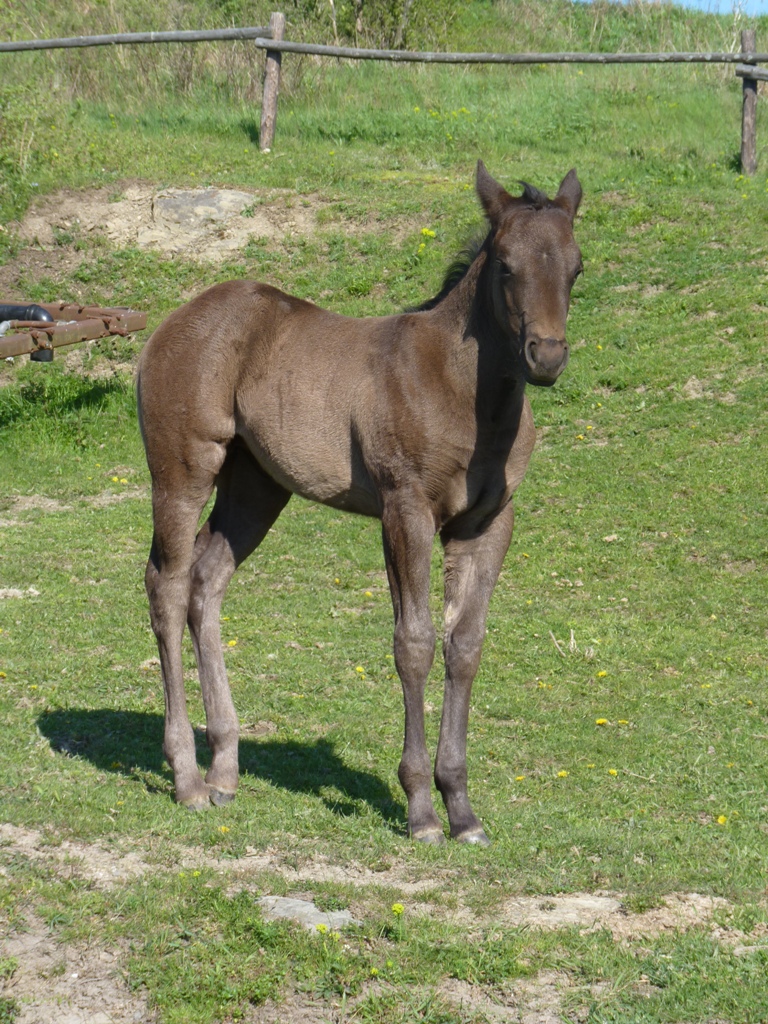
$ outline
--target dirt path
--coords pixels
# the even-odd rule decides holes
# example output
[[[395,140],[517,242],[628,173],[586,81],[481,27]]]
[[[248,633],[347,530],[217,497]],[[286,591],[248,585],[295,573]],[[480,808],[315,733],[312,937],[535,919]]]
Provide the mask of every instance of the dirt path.
[[[106,949],[102,944],[64,945],[34,911],[25,912],[25,926],[0,939],[0,958],[14,958],[18,964],[3,993],[22,1007],[16,1024],[142,1024],[156,1020],[144,997],[129,990],[122,972],[124,948]],[[608,928],[616,942],[629,943],[655,937],[665,932],[700,927],[736,953],[756,938],[716,925],[714,915],[729,908],[728,900],[691,893],[670,893],[660,906],[635,914],[627,912],[619,893],[517,896],[494,908],[492,919],[478,918],[462,904],[451,910],[426,903],[414,903],[413,915],[442,915],[451,922],[497,929],[527,927],[550,929],[575,926],[586,932]],[[177,866],[182,869],[209,868],[220,874],[235,891],[247,888],[249,879],[266,871],[282,876],[289,888],[299,893],[317,882],[337,881],[360,886],[360,899],[353,908],[356,918],[365,916],[365,887],[389,887],[401,897],[450,883],[451,871],[425,881],[410,880],[404,865],[395,864],[380,872],[355,863],[341,867],[320,856],[311,856],[299,867],[287,865],[278,847],[263,852],[251,851],[238,860],[213,858],[201,849],[179,849]],[[15,861],[42,863],[57,876],[87,881],[99,889],[111,889],[155,870],[143,851],[66,840],[54,846],[42,832],[0,824],[0,874],[7,874]],[[511,1021],[517,1024],[561,1024],[561,1004],[573,985],[563,973],[542,970],[536,977],[517,981],[494,993],[450,979],[440,987],[439,995],[462,1010],[482,1014],[490,1021]],[[249,1019],[256,1024],[294,1024],[346,1019],[344,1015],[293,995],[283,1002],[252,1009]]]

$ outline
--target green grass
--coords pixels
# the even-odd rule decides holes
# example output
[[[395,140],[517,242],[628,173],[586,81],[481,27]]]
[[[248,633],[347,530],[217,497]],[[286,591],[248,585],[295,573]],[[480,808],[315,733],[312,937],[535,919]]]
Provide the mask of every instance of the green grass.
[[[0,847],[0,917],[4,929],[46,925],[59,944],[121,950],[120,968],[165,1022],[252,1019],[265,999],[276,998],[377,1024],[487,1020],[490,1003],[556,978],[559,1013],[565,1021],[765,1021],[767,764],[765,568],[768,555],[764,335],[768,298],[765,169],[749,181],[737,173],[740,86],[730,73],[701,68],[457,69],[287,64],[275,149],[257,153],[257,106],[214,70],[184,93],[165,63],[143,86],[130,64],[121,107],[112,53],[83,57],[80,89],[64,57],[20,57],[0,88],[3,117],[35,129],[24,153],[19,134],[2,134],[4,220],[40,192],[107,185],[119,196],[124,181],[287,189],[324,207],[316,234],[277,241],[256,238],[227,264],[216,267],[80,237],[75,226],[43,259],[29,260],[10,231],[0,234],[0,270],[16,295],[34,302],[62,298],[146,308],[152,329],[179,302],[217,280],[255,276],[360,317],[400,309],[435,293],[447,264],[480,221],[470,183],[477,156],[511,189],[519,177],[550,190],[575,165],[586,192],[576,231],[586,259],[570,316],[571,365],[555,389],[530,394],[541,437],[516,501],[516,533],[493,601],[470,721],[470,791],[494,842],[488,851],[413,847],[404,837],[404,801],[397,782],[403,707],[391,656],[391,615],[377,525],[294,500],[232,584],[222,613],[226,658],[243,731],[241,792],[233,805],[198,817],[176,809],[161,749],[163,700],[141,577],[150,539],[150,499],[128,371],[146,337],[98,342],[78,369],[17,361],[0,369],[0,586],[24,594],[0,600],[0,805],[4,822],[39,833],[37,857],[7,839]],[[509,4],[462,7],[443,41],[453,49],[495,48],[505,32],[518,48],[727,48],[734,22],[639,5]],[[617,940],[608,930],[512,926],[506,908],[515,896],[618,892],[630,920],[662,910],[675,892],[721,897],[713,922]],[[351,911],[364,925],[336,939],[263,920],[254,901],[262,893],[298,895]],[[110,857],[134,853],[152,868],[109,888],[96,883],[67,843],[96,845]],[[0,1021],[20,1013],[11,983],[22,967],[0,950]],[[429,743],[436,741],[442,692],[437,664],[427,691]],[[189,716],[197,727],[205,719],[187,647]],[[432,603],[438,621],[442,581],[436,551]]]

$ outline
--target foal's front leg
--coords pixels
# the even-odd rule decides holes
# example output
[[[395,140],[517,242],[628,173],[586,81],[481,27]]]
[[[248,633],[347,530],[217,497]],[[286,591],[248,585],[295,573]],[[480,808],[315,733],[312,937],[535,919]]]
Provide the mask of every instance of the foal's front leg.
[[[398,774],[408,800],[408,834],[414,838],[429,843],[445,842],[442,827],[433,806],[431,796],[431,763],[426,744],[424,721],[424,693],[435,650],[435,632],[429,609],[430,561],[435,530],[433,519],[426,506],[409,496],[388,502],[382,518],[385,558],[395,616],[394,645],[395,664],[402,683],[405,709],[405,728],[403,752]]]
[[[468,798],[466,752],[469,708],[472,686],[480,661],[489,604],[512,534],[513,510],[510,502],[481,534],[467,538],[444,531],[442,538],[445,548],[445,619],[443,647],[446,673],[445,690],[437,755],[435,765],[435,781],[447,809],[452,837],[464,842],[488,845],[489,841],[480,821],[473,811]]]

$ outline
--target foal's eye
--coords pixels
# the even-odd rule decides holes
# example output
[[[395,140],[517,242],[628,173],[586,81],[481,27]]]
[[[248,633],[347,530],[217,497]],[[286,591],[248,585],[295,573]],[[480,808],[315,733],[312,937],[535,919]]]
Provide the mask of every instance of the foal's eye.
[[[512,273],[508,266],[500,259],[496,259],[496,268],[498,273],[500,277],[504,279],[508,279],[512,277]]]

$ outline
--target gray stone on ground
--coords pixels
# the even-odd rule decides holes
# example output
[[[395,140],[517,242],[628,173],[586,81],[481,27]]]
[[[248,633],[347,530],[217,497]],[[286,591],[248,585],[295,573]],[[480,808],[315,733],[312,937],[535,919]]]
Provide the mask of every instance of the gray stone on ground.
[[[353,918],[347,910],[323,912],[313,902],[292,898],[273,896],[260,897],[257,902],[266,918],[271,919],[288,919],[293,920],[301,924],[309,930],[316,931],[318,925],[324,925],[330,930],[338,930],[350,925],[361,926],[362,922]]]

